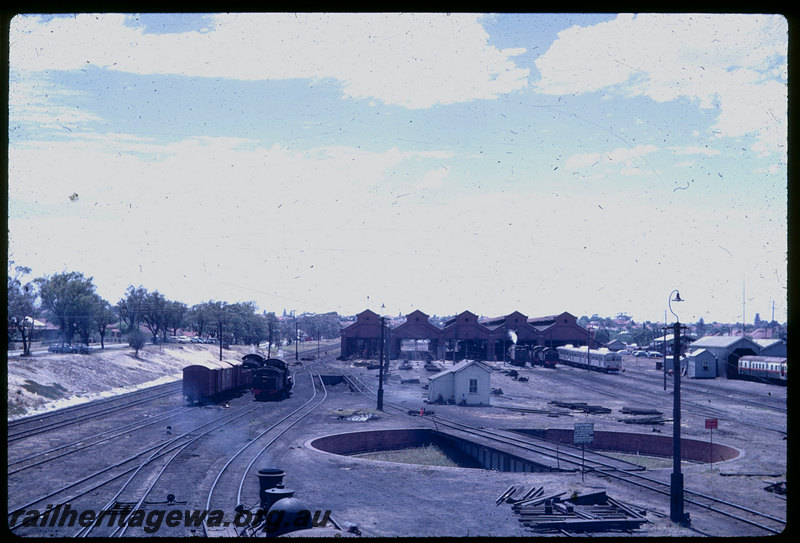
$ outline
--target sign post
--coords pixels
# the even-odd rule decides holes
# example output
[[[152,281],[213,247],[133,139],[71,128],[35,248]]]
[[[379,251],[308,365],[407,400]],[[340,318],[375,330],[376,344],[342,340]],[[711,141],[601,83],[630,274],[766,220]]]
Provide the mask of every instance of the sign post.
[[[582,464],[581,468],[582,478],[582,483],[584,480],[584,462],[585,444],[587,443],[591,444],[593,441],[593,423],[575,423],[574,428],[574,444],[582,444]]]
[[[710,456],[711,470],[713,470],[713,429],[718,428],[718,419],[714,418],[710,419],[705,419],[705,428],[710,429]]]

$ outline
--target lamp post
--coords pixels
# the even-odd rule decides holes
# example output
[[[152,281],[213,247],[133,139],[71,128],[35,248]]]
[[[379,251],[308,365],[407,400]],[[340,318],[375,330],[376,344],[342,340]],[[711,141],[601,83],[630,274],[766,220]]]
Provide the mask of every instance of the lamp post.
[[[671,474],[670,517],[673,522],[684,524],[689,522],[688,515],[684,515],[684,493],[683,476],[681,472],[681,453],[680,430],[681,419],[680,406],[680,337],[681,327],[678,317],[671,308],[671,301],[682,302],[678,290],[673,290],[668,297],[668,308],[675,318],[675,322],[673,326],[674,335],[673,352],[673,373],[674,381],[673,404],[673,473]],[[674,293],[676,298],[671,298]]]

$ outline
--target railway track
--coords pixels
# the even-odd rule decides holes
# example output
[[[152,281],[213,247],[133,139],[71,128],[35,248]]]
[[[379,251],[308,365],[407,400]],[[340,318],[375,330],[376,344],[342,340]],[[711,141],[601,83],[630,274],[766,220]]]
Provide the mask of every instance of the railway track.
[[[618,399],[622,390],[632,393],[626,397],[626,401],[652,407],[654,402],[651,396],[641,397],[647,392],[640,387],[636,387],[615,376],[613,382],[586,377],[581,371],[573,377],[581,380],[580,387],[614,398]],[[705,396],[709,394],[706,390],[700,390],[689,387],[685,391],[682,381],[681,388],[682,395],[681,402],[682,412],[689,413],[704,417],[713,417],[722,420],[729,420],[730,413],[713,406],[707,397],[705,402],[699,402],[691,398],[686,392]],[[720,393],[715,393],[715,395],[727,401],[739,403],[748,403],[784,416],[787,410],[784,402],[783,407],[755,402],[748,402],[745,398],[733,397]],[[742,425],[778,433],[785,436],[787,432],[785,428],[777,428],[744,420],[740,418],[735,421],[737,425]],[[671,402],[671,391],[668,398],[663,401]],[[664,408],[671,412],[671,404]],[[667,387],[672,387],[670,382]]]
[[[8,513],[10,530],[24,536],[32,528],[25,525],[25,517],[20,518],[21,512],[34,509],[42,504],[55,506],[80,503],[82,497],[106,488],[119,479],[128,475],[130,479],[160,458],[181,447],[185,447],[187,443],[209,434],[218,429],[223,428],[234,420],[244,417],[257,408],[257,406],[245,406],[205,423],[193,426],[190,430],[135,451],[127,456],[75,479],[45,493],[28,499],[26,503],[12,504]],[[86,509],[99,510],[95,506]],[[39,511],[45,511],[42,507]]]
[[[746,506],[717,498],[696,490],[684,488],[684,501],[704,511],[724,516],[760,529],[771,534],[781,533],[786,528],[786,520],[764,512],[758,511]],[[637,486],[659,495],[670,495],[671,490],[669,482],[665,482],[641,473],[641,469],[621,469],[613,463],[597,457],[592,457],[586,464],[586,468],[598,476],[612,478],[623,483]],[[513,444],[536,454],[556,454],[558,459],[564,458],[564,448],[541,447],[532,445],[527,438],[510,438],[507,433],[473,426],[434,415],[424,417],[437,427],[442,425],[504,444]],[[355,375],[344,370],[337,370],[342,372],[352,389],[357,392],[371,397],[375,395],[371,388]],[[384,400],[384,405],[407,414],[408,407]],[[578,463],[576,452],[569,452],[573,457],[569,460],[574,464]]]
[[[67,426],[89,421],[122,411],[166,397],[181,392],[181,382],[177,381],[128,393],[123,395],[107,398],[46,413],[9,421],[7,441],[10,443],[49,431],[56,430],[61,431]]]

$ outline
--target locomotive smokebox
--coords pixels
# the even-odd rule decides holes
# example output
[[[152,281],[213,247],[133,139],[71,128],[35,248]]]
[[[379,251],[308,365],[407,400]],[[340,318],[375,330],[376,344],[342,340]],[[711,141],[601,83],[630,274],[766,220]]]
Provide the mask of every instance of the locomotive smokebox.
[[[266,504],[266,500],[267,496],[266,492],[271,489],[281,486],[285,475],[283,470],[276,468],[262,468],[264,469],[259,469],[258,474],[260,490],[259,494],[261,507],[265,512],[274,502],[274,500]]]

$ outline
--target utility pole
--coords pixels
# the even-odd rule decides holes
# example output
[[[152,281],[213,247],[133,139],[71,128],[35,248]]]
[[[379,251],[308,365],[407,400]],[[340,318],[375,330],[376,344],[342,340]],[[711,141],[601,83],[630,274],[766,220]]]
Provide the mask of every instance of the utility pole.
[[[385,317],[382,316],[380,320],[381,322],[381,339],[379,349],[379,379],[377,401],[377,409],[381,411],[383,410],[383,368],[384,346],[384,337]]]
[[[218,321],[218,327],[219,349],[219,360],[222,361],[223,359],[222,348],[222,321],[220,318]]]

